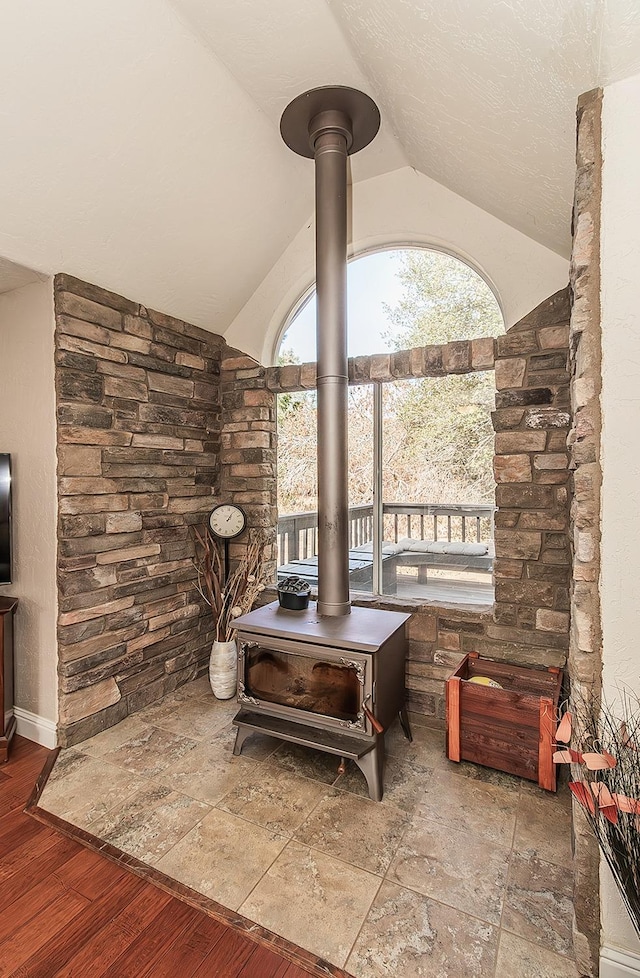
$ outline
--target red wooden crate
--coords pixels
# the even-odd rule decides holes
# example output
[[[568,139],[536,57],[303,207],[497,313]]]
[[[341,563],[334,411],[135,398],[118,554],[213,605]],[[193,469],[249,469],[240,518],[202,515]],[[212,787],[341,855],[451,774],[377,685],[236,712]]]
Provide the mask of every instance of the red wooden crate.
[[[554,666],[542,671],[486,659],[474,652],[467,654],[446,682],[447,757],[454,761],[466,760],[532,780],[547,790],[556,791],[556,767],[553,762],[554,738],[562,678],[562,671]],[[500,683],[501,689],[467,682],[472,676],[486,676]]]

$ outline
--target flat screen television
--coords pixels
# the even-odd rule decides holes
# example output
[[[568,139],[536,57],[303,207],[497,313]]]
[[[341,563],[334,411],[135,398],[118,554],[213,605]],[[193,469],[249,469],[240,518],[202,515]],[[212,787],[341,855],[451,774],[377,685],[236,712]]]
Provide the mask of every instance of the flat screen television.
[[[11,455],[0,453],[0,584],[7,584],[12,582],[12,573],[11,544],[12,540],[11,527]]]

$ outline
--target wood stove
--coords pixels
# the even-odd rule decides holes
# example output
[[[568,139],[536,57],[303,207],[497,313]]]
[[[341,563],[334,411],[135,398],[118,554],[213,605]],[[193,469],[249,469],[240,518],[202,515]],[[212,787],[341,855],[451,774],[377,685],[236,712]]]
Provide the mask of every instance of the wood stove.
[[[411,739],[405,705],[406,614],[355,607],[347,617],[319,616],[315,602],[307,610],[294,612],[282,608],[275,602],[237,619],[239,653],[238,698],[241,709],[232,722],[238,727],[234,753],[240,753],[245,738],[256,730],[355,761],[366,777],[371,798],[380,801],[383,791],[384,753],[384,731],[399,714],[405,735]]]
[[[380,112],[369,96],[354,89],[339,86],[316,88],[293,99],[281,117],[281,135],[295,153],[315,161],[316,207],[316,281],[317,289],[318,602],[296,613],[274,603],[237,619],[239,647],[238,699],[242,708],[233,721],[238,728],[234,753],[239,753],[248,734],[259,729],[286,740],[323,750],[356,762],[366,776],[371,797],[380,801],[383,792],[384,730],[399,713],[406,736],[411,739],[405,707],[405,614],[364,608],[351,609],[349,587],[347,397],[348,387],[346,297],[347,203],[347,157],[369,145],[380,125]]]

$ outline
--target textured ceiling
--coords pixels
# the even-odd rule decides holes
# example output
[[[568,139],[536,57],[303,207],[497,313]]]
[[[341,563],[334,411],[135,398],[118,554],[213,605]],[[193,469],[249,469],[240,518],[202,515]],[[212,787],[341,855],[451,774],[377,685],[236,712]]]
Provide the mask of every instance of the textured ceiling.
[[[384,118],[379,138],[351,164],[356,183],[410,165],[559,254],[568,254],[573,172],[575,100],[581,91],[640,71],[640,4],[633,0],[371,0],[135,0],[55,0],[0,0],[0,110],[2,114],[0,168],[0,256],[45,273],[68,271],[205,326],[225,331],[311,215],[313,168],[283,147],[276,123],[291,97],[317,84],[346,84],[363,88],[378,101]]]
[[[233,318],[309,214],[307,188],[313,180],[304,163],[285,148],[277,130],[219,60],[182,24],[165,0],[95,0],[80,4],[72,0],[32,0],[27,5],[0,0],[0,109],[1,113],[0,192],[0,255],[44,272],[66,271],[202,325],[220,329]]]
[[[574,172],[573,159],[576,97],[596,81],[591,58],[598,38],[590,3],[549,2],[545,0],[482,0],[421,0],[346,0],[332,4],[360,63],[366,65],[372,85],[413,166],[554,250],[567,253]]]
[[[324,0],[270,0],[266,3],[249,0],[182,0],[172,0],[173,5],[229,70],[268,118],[277,132],[282,113],[290,101],[300,93],[317,86],[334,84],[369,90],[371,86],[365,72],[355,60],[342,30]],[[353,157],[350,161],[354,180],[365,179],[406,165],[407,161],[400,144],[391,131],[387,118],[383,116],[379,134],[365,153]]]
[[[579,93],[640,70],[640,3],[632,0],[588,0],[404,0],[305,0],[272,0],[267,6],[246,0],[172,0],[260,107],[276,122],[291,96],[331,78],[366,89],[379,103],[386,130],[372,152],[352,162],[355,180],[397,167],[392,152],[403,155],[412,166],[559,253],[568,255],[574,171],[575,106]]]

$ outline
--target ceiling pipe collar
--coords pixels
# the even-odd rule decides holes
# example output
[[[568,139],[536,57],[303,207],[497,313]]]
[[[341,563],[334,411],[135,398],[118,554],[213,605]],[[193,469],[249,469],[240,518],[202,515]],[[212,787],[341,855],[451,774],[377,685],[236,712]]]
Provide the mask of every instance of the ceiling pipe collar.
[[[286,107],[281,118],[280,131],[284,141],[291,150],[301,156],[313,159],[314,149],[310,142],[311,126],[317,116],[324,113],[334,113],[344,116],[339,125],[342,129],[346,120],[352,137],[348,151],[349,156],[365,148],[375,138],[380,126],[380,113],[374,101],[363,92],[344,86],[325,86],[310,90],[298,96]]]
[[[325,110],[313,117],[309,123],[309,142],[312,149],[316,151],[321,137],[332,134],[343,137],[346,145],[346,153],[348,154],[353,142],[353,132],[351,119],[342,112],[335,110]]]

